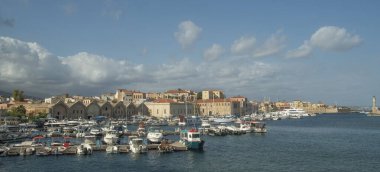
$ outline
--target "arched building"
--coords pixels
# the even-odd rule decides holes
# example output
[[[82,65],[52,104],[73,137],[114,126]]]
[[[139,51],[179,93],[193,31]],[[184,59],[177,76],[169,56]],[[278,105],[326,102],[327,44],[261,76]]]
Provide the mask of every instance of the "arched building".
[[[92,101],[92,102],[88,104],[86,108],[87,112],[87,119],[91,119],[92,118],[100,115],[100,108],[99,104],[95,101]]]
[[[69,108],[68,110],[67,117],[69,119],[76,119],[83,118],[81,119],[87,118],[86,106],[80,101],[78,101],[74,103],[69,103],[67,104]]]
[[[60,120],[67,118],[68,108],[68,107],[63,101],[59,101],[52,106],[51,107],[51,111],[50,109],[51,115],[52,117]]]

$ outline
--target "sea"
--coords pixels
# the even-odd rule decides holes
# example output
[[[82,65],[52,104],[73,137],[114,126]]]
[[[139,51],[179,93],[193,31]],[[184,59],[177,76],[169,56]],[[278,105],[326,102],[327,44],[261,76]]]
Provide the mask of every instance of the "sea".
[[[203,151],[190,151],[167,153],[160,153],[156,151],[150,151],[145,154],[108,154],[104,152],[95,152],[91,155],[87,156],[70,155],[41,157],[33,156],[0,157],[0,171],[8,172],[29,171],[47,171],[51,172],[74,171],[151,171],[227,171],[231,172],[242,171],[268,171],[272,172],[303,171],[310,172],[319,171],[323,172],[348,171],[366,171],[373,172],[380,171],[380,117],[373,117],[357,113],[349,113],[347,114],[321,114],[314,117],[308,117],[301,119],[290,119],[274,121],[266,121],[268,133],[264,134],[258,134],[250,133],[242,135],[214,136],[202,136],[206,143]]]

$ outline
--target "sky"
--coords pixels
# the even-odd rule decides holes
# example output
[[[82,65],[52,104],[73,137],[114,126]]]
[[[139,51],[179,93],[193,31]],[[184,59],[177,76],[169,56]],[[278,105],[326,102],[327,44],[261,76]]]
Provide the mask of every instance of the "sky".
[[[23,89],[27,94],[41,97],[67,93],[86,96],[112,92],[119,88],[133,89],[146,92],[155,91],[159,92],[180,88],[198,91],[205,89],[222,89],[227,96],[243,95],[252,100],[301,100],[315,102],[321,101],[329,104],[371,106],[372,96],[380,96],[380,53],[379,49],[380,31],[380,1],[374,0],[320,0],[316,1],[294,0],[241,0],[237,1],[221,0],[200,0],[188,1],[178,0],[152,1],[83,0],[62,0],[58,1],[42,0],[0,0],[0,90],[9,92],[15,89]]]

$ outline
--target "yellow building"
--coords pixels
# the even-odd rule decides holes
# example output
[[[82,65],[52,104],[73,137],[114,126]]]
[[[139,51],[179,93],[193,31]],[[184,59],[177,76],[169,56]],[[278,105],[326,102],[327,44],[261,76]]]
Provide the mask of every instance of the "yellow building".
[[[218,116],[235,115],[239,115],[240,113],[240,102],[236,101],[233,101],[229,99],[209,99],[207,100],[198,100],[197,102],[197,106],[199,110],[199,115],[204,116]]]
[[[192,103],[176,102],[175,100],[169,99],[158,99],[158,100],[151,102],[146,102],[144,103],[148,109],[150,115],[159,118],[169,118],[181,115],[192,115],[194,112],[194,104]],[[187,109],[187,114],[186,112]]]

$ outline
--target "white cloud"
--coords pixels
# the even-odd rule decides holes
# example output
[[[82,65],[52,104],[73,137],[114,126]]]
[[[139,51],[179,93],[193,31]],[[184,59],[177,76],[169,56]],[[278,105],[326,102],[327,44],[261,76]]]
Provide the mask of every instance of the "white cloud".
[[[253,37],[244,36],[239,39],[234,41],[231,47],[231,52],[235,54],[241,54],[250,53],[252,52],[256,42],[256,38],[252,36]]]
[[[340,52],[349,50],[356,46],[360,45],[362,41],[359,35],[354,35],[347,32],[345,28],[341,28],[334,26],[325,26],[320,28],[311,36],[310,40],[306,40],[303,45],[294,50],[288,51],[286,58],[297,58],[310,56],[312,52],[315,48],[319,48],[326,51],[336,51]]]
[[[81,85],[98,85],[111,84],[128,83],[128,82],[140,80],[140,78],[144,68],[143,65],[138,65],[130,64],[126,61],[122,60],[116,60],[102,56],[85,52],[81,52],[75,55],[67,57],[62,59],[63,63],[68,65],[71,70],[71,77],[77,81]]]
[[[288,51],[286,55],[286,58],[294,58],[307,57],[311,55],[312,51],[312,47],[311,47],[309,42],[307,41],[305,41],[301,46],[294,50]]]
[[[12,38],[6,37],[0,37],[0,80],[4,80],[10,82],[22,83],[26,83],[32,81],[37,83],[54,82],[60,83],[66,78],[64,73],[68,70],[62,65],[58,59],[53,56],[46,50],[36,43],[30,43],[17,40]]]
[[[357,35],[353,35],[347,32],[345,28],[341,28],[334,26],[324,26],[319,29],[311,36],[310,43],[314,46],[320,48],[324,50],[335,51],[343,51],[348,50],[358,45],[362,42],[361,38]]]
[[[191,21],[182,21],[178,26],[178,31],[174,33],[174,35],[178,42],[181,44],[182,48],[186,48],[193,45],[194,42],[198,39],[200,34],[202,30],[203,29],[196,25]]]
[[[222,46],[217,44],[213,44],[212,46],[204,51],[203,56],[206,60],[215,60],[219,58],[224,52],[225,51],[223,47]]]
[[[139,89],[143,91],[147,90],[158,91],[175,88],[185,88],[196,89],[213,88],[217,87],[229,91],[237,91],[245,87],[249,88],[256,85],[267,83],[263,78],[272,77],[278,68],[270,64],[259,62],[255,62],[248,58],[230,59],[223,59],[216,61],[204,61],[200,63],[191,62],[189,58],[185,58],[168,63],[161,64],[157,66],[146,66],[139,64],[135,64],[122,60],[118,60],[104,56],[83,52],[67,57],[58,57],[52,54],[36,43],[25,42],[11,38],[4,37],[0,37],[0,79],[1,89],[10,90],[17,88],[23,90],[27,93],[37,93],[41,96],[52,94],[68,93],[72,94],[95,95],[105,91],[112,91],[116,88],[132,88]]]
[[[253,55],[253,57],[261,57],[273,55],[278,53],[285,47],[285,43],[286,37],[280,32],[276,32],[278,33],[273,34],[265,41],[263,45],[262,45],[256,49]]]

